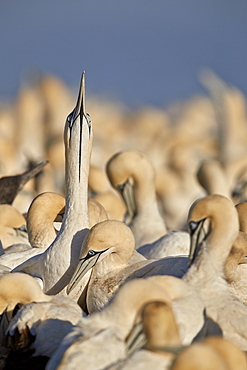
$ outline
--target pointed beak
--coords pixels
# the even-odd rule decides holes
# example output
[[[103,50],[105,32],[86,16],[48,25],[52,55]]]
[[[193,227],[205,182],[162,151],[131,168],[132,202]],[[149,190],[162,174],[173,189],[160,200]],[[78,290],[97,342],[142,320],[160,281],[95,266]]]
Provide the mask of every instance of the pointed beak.
[[[123,185],[118,186],[118,190],[119,190],[123,198],[127,208],[128,214],[125,221],[129,223],[130,222],[131,222],[137,213],[136,203],[135,201],[134,192],[134,188],[129,178]]]
[[[190,251],[188,261],[188,267],[190,267],[193,263],[198,255],[199,252],[201,248],[202,243],[204,240],[206,236],[206,234],[203,227],[205,219],[202,220],[198,222],[191,222],[189,223],[190,229]]]
[[[67,294],[68,294],[78,285],[80,281],[87,272],[92,268],[101,260],[108,255],[107,251],[109,251],[109,248],[99,252],[95,252],[95,254],[91,256],[88,253],[86,257],[80,259],[76,269],[68,285],[66,290]]]
[[[88,139],[92,139],[92,128],[90,114],[86,113],[85,104],[85,71],[82,74],[78,96],[76,105],[73,111],[67,116],[64,133],[65,144],[69,146],[74,145],[78,146],[78,158],[79,170],[78,168],[79,176],[79,181],[81,181],[81,176],[83,161],[82,154],[83,148],[83,144],[84,136],[88,134]],[[89,152],[91,153],[91,149]]]
[[[85,102],[85,72],[83,71],[82,73],[80,85],[78,97],[76,105],[74,109],[73,114],[72,123],[79,115],[82,117],[86,115]]]
[[[85,95],[85,72],[83,71],[82,73],[79,90],[77,101],[76,105],[73,111],[70,116],[69,128],[70,127],[71,128],[78,117],[80,117],[81,123],[84,117],[89,127],[91,127],[91,119],[89,115],[86,111],[85,102],[86,98],[85,100],[86,93]]]
[[[143,331],[143,325],[142,321],[137,321],[139,322],[135,323],[126,339],[126,348],[128,355],[132,354],[135,351],[141,348],[146,344],[147,340],[145,335]]]

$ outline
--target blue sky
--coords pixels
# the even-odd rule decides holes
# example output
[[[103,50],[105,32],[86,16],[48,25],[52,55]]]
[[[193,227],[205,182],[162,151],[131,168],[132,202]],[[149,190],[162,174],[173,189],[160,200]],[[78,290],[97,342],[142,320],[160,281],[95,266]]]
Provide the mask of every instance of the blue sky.
[[[132,107],[147,104],[162,106],[204,91],[198,80],[198,72],[204,68],[211,68],[226,81],[238,87],[247,95],[247,0],[129,0],[122,1],[112,0],[23,0],[0,0],[0,100],[13,98],[28,74],[38,72],[55,74],[62,78],[69,86],[77,88],[82,70],[86,70],[87,90],[91,94],[102,95],[119,100]]]

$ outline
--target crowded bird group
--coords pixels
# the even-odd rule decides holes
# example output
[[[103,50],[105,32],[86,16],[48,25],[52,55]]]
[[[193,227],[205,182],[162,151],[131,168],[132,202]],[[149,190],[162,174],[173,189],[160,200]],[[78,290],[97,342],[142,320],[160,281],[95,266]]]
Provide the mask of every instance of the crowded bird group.
[[[209,95],[174,104],[166,110],[148,107],[131,113],[118,103],[88,99],[86,110],[85,75],[83,71],[77,98],[55,77],[44,76],[34,83],[21,89],[15,103],[0,107],[0,369],[93,370],[147,369],[186,370],[247,370],[247,120],[245,98],[239,90],[224,83],[212,71],[206,71],[200,78]]]

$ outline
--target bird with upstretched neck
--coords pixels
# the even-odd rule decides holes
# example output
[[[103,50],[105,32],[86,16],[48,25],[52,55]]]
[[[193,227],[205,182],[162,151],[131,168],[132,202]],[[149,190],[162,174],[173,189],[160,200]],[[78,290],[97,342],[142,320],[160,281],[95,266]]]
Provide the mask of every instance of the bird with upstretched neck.
[[[82,74],[78,97],[76,105],[73,111],[67,117],[64,129],[65,161],[65,174],[66,194],[65,211],[61,227],[57,236],[50,246],[42,253],[36,256],[30,258],[23,263],[17,266],[14,271],[24,272],[39,278],[44,287],[44,291],[49,294],[56,294],[60,293],[65,289],[71,278],[78,262],[80,252],[81,244],[89,228],[88,209],[88,178],[90,162],[93,133],[90,116],[86,113],[85,102],[85,77],[83,72]]]
[[[57,193],[49,192],[44,192],[35,197],[29,207],[26,218],[27,218],[26,233],[26,239],[20,235],[22,229],[13,228],[14,216],[15,215],[14,211],[26,222],[23,216],[18,214],[12,205],[0,205],[0,239],[2,243],[3,250],[0,256],[0,263],[3,265],[12,269],[34,256],[42,253],[50,246],[55,239],[59,231],[54,226],[54,222],[61,223],[65,210],[65,198]],[[88,199],[89,224],[90,228],[95,224],[108,218],[106,211],[100,203],[93,199]],[[4,208],[9,208],[13,212],[4,213]],[[6,221],[10,221],[12,222],[10,228]],[[7,240],[10,245],[7,247],[5,246]],[[2,223],[3,220],[8,225]],[[19,222],[18,217],[16,221]],[[6,238],[5,234],[7,234],[7,239]]]

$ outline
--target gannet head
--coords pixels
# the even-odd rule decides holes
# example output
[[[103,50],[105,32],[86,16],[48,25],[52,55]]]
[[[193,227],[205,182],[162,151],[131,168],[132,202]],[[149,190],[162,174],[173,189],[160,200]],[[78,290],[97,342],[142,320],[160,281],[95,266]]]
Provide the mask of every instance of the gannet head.
[[[219,250],[221,254],[228,255],[233,244],[236,239],[239,232],[239,225],[237,212],[231,200],[224,196],[218,194],[214,194],[197,200],[193,203],[189,211],[188,218],[188,224],[191,242],[188,262],[189,266],[198,258],[205,249],[214,251]]]
[[[204,223],[206,222],[206,218],[196,222],[191,220],[188,224],[190,236],[190,251],[188,261],[188,267],[190,267],[193,263],[199,254],[200,251],[202,251],[202,247],[203,243],[207,237],[209,233],[205,230]]]
[[[109,255],[114,253],[115,259],[119,258],[120,260],[124,262],[130,258],[135,248],[135,241],[133,233],[125,223],[117,220],[108,220],[97,223],[93,226],[83,241],[81,249],[81,253],[78,265],[67,288],[67,295],[74,289],[81,279],[86,273],[88,271]]]
[[[78,157],[73,159],[79,164],[79,181],[81,177],[82,167],[82,157],[83,155],[82,150],[82,146],[85,145],[85,140],[90,143],[92,142],[92,130],[91,119],[90,115],[86,112],[85,101],[85,71],[82,74],[78,96],[76,105],[72,112],[68,115],[66,120],[64,132],[64,136],[65,148],[68,152],[69,148],[76,147],[78,152]],[[89,151],[88,155],[90,156],[91,148],[90,149],[91,144],[89,144]],[[72,162],[71,158],[67,159]]]
[[[106,170],[108,178],[112,186],[119,192],[123,199],[126,205],[128,214],[125,217],[125,222],[129,224],[134,219],[138,212],[137,202],[136,195],[136,191],[139,187],[143,187],[142,183],[143,177],[143,173],[145,173],[145,182],[150,183],[154,186],[155,171],[151,163],[145,155],[145,154],[135,150],[128,151],[124,151],[114,154],[109,160],[106,165]]]
[[[85,101],[85,72],[83,71],[82,73],[79,91],[76,105],[72,112],[67,116],[66,123],[70,129],[71,128],[72,128],[78,118],[79,118],[81,122],[85,119],[85,124],[86,122],[88,126],[91,130],[91,119],[90,115],[86,112]]]
[[[28,303],[36,301],[50,301],[52,296],[45,295],[42,290],[40,286],[38,281],[30,275],[23,273],[15,272],[17,273],[9,273],[3,274],[0,278],[0,343],[1,343],[5,335],[6,330],[10,322],[17,311],[20,307]]]

